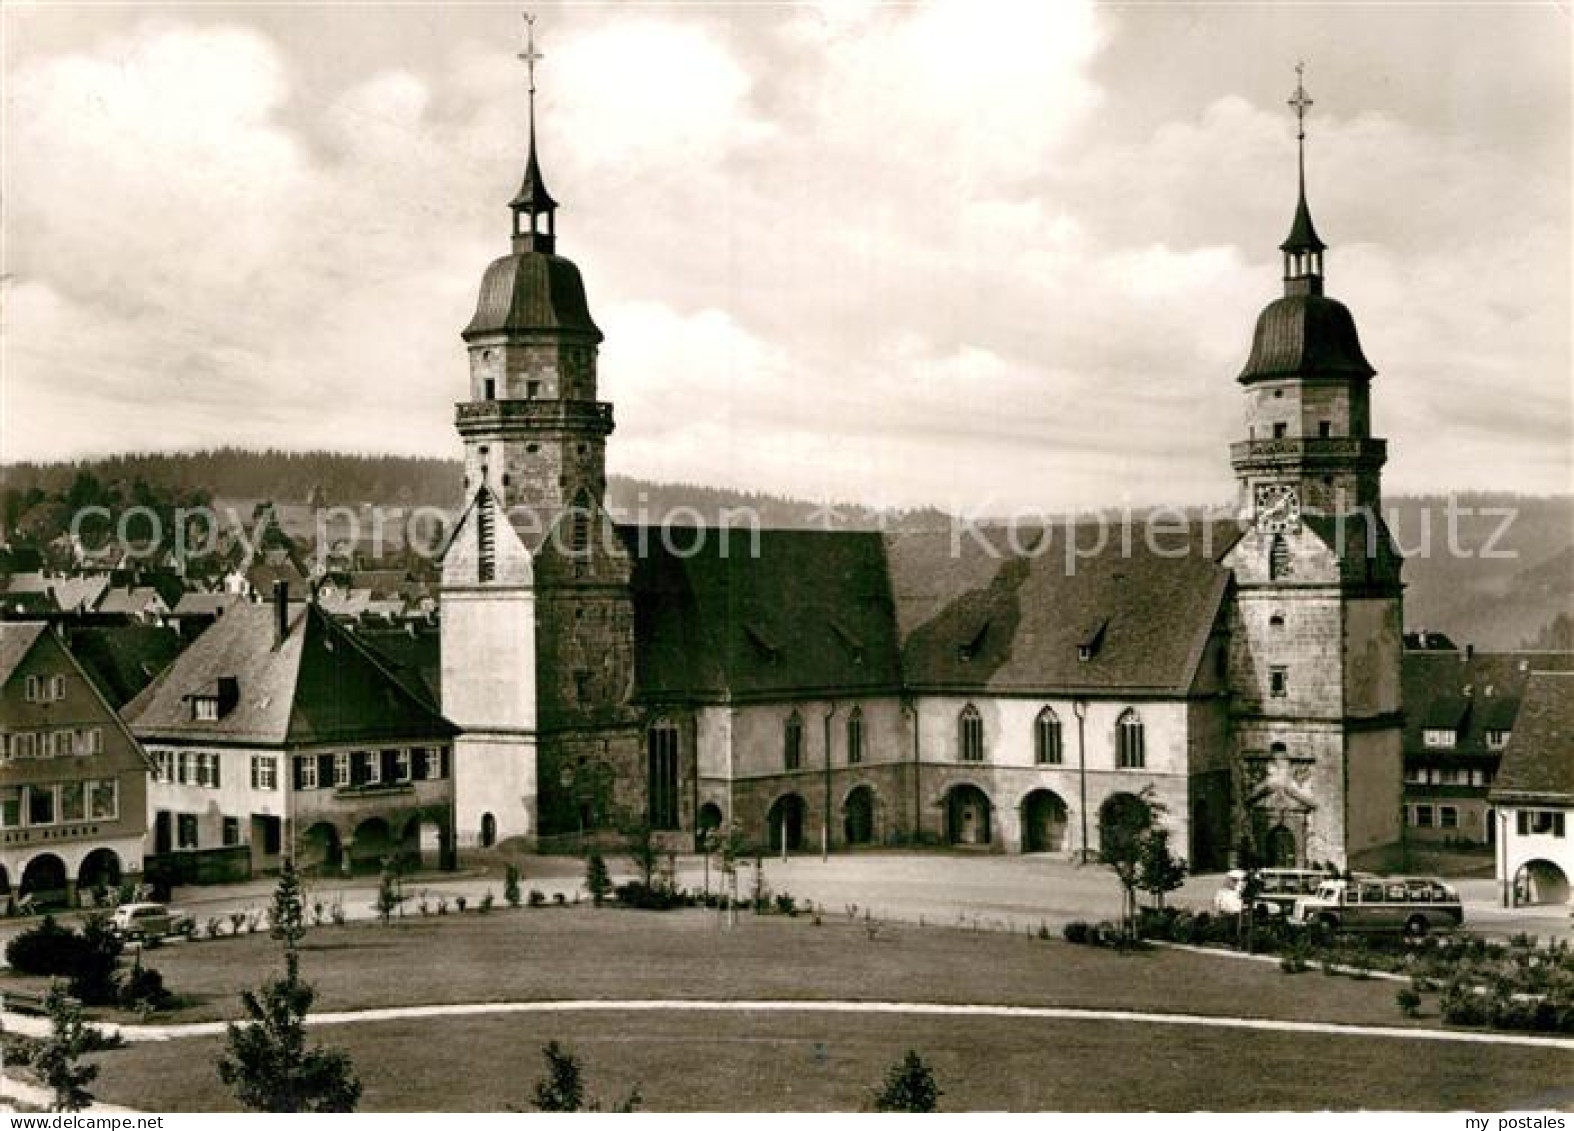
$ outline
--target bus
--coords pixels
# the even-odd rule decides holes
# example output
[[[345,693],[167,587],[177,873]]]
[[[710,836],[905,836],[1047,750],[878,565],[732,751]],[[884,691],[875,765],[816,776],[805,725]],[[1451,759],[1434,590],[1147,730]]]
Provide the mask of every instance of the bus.
[[[1428,877],[1358,877],[1324,880],[1311,896],[1296,901],[1291,916],[1292,922],[1336,931],[1401,931],[1417,938],[1432,930],[1446,930],[1461,927],[1465,918],[1457,890],[1440,880]]]

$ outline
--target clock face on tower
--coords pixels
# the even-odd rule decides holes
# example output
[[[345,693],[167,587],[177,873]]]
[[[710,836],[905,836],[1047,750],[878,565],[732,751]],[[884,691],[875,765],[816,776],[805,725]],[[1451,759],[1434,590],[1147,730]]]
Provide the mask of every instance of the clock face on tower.
[[[1256,529],[1265,533],[1291,533],[1299,530],[1301,513],[1299,496],[1296,486],[1289,484],[1260,484],[1256,487],[1255,504]]]

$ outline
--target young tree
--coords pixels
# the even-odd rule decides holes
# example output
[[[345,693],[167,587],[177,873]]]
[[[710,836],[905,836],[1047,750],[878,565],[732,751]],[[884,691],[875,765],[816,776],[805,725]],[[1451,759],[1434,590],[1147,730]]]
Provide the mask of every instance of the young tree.
[[[1112,806],[1100,825],[1100,860],[1115,873],[1123,892],[1122,921],[1127,932],[1134,940],[1137,936],[1136,909],[1147,834],[1158,822],[1167,808],[1155,797],[1152,787],[1148,785],[1137,796],[1138,804]]]
[[[932,1113],[938,1111],[938,1101],[943,1092],[937,1085],[932,1071],[917,1053],[910,1049],[901,1060],[888,1069],[882,1086],[875,1094],[874,1105],[877,1112]]]
[[[387,926],[403,901],[403,897],[399,891],[397,881],[390,865],[385,864],[380,874],[378,891],[374,906],[383,925]]]
[[[626,834],[626,851],[639,872],[642,884],[649,890],[653,887],[654,875],[660,860],[660,852],[653,829],[648,821],[642,821],[629,828]]]
[[[113,1002],[117,995],[116,976],[124,942],[111,930],[109,919],[103,913],[96,913],[88,916],[83,925],[75,968],[70,983],[70,991],[80,1001],[90,1004],[102,1004]]]
[[[280,872],[269,914],[271,937],[285,943],[287,950],[294,951],[306,931],[303,888],[292,857],[286,856]]]
[[[564,1113],[583,1112],[599,1112],[603,1109],[600,1101],[586,1096],[582,1070],[579,1060],[571,1051],[554,1040],[541,1048],[547,1064],[547,1073],[535,1086],[534,1105],[539,1111]],[[631,1113],[640,1109],[643,1099],[637,1085],[611,1110],[616,1113]]]
[[[520,906],[522,897],[520,884],[521,878],[520,870],[516,864],[509,863],[506,870],[504,886],[504,898],[510,907],[516,908]]]
[[[599,853],[592,853],[587,860],[585,886],[592,899],[594,905],[598,907],[602,906],[606,898],[614,889],[606,862]]]
[[[1262,891],[1263,883],[1260,871],[1261,862],[1257,854],[1255,843],[1250,836],[1243,836],[1239,843],[1237,854],[1237,865],[1245,873],[1238,887],[1239,909],[1237,916],[1237,940],[1242,943],[1248,953],[1253,953],[1255,946],[1255,926],[1257,915],[1257,900]]]
[[[98,1075],[99,1066],[80,1063],[83,1056],[99,1047],[99,1039],[83,1022],[81,1009],[57,983],[52,985],[45,998],[45,1006],[51,1025],[50,1033],[33,1055],[32,1064],[41,1081],[52,1092],[54,1112],[80,1112],[93,1100],[86,1088]]]
[[[286,974],[268,978],[258,991],[244,990],[241,996],[246,1019],[226,1026],[226,1050],[218,1060],[218,1075],[248,1110],[275,1113],[354,1112],[362,1090],[346,1052],[307,1044],[305,1021],[315,997],[314,989],[299,976],[299,957],[292,937],[284,933]],[[275,896],[275,908],[290,898],[282,874]],[[293,899],[299,900],[298,878]]]
[[[736,907],[738,899],[738,865],[746,845],[742,827],[735,819],[709,830],[704,837],[706,850],[716,855],[721,878],[722,896],[726,918],[729,926],[736,926],[737,916]]]
[[[1162,910],[1165,904],[1165,895],[1181,887],[1185,880],[1188,870],[1186,863],[1170,851],[1170,831],[1161,825],[1149,828],[1141,841],[1138,864],[1138,887],[1150,896],[1153,907]]]

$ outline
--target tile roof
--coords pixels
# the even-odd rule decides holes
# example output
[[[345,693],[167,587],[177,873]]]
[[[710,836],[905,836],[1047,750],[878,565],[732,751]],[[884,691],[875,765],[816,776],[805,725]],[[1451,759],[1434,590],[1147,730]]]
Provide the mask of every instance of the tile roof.
[[[221,614],[232,605],[245,600],[238,594],[220,591],[221,592],[187,592],[182,595],[172,611],[174,616],[216,616]]]
[[[1545,801],[1574,806],[1574,672],[1535,672],[1530,676],[1516,723],[1490,796],[1494,802]]]
[[[177,657],[189,642],[177,629],[148,624],[119,625],[72,628],[68,634],[70,648],[84,667],[91,671],[106,699],[117,709],[131,700]]]
[[[1402,700],[1405,711],[1404,748],[1407,755],[1431,761],[1498,759],[1503,750],[1487,746],[1487,731],[1514,731],[1524,689],[1534,671],[1574,671],[1574,653],[1539,652],[1471,653],[1456,651],[1405,651],[1401,662]],[[1423,732],[1429,729],[1456,730],[1456,740],[1453,748],[1426,747]]]
[[[95,611],[107,613],[140,614],[151,608],[168,607],[159,591],[151,586],[137,586],[135,587],[113,587],[108,590],[98,604]]]
[[[1167,543],[1157,552],[1135,543],[1126,555],[1118,539],[1097,554],[1091,537],[1078,539],[1085,553],[1067,570],[1063,528],[1051,529],[1048,547],[1027,535],[1009,543],[1002,532],[954,540],[951,532],[893,534],[773,530],[760,532],[757,556],[750,553],[750,532],[733,530],[727,547],[714,529],[672,539],[678,546],[700,545],[693,555],[665,550],[660,530],[620,527],[633,559],[639,692],[644,697],[766,697],[839,691],[894,692],[904,687],[926,690],[1186,694],[1193,685],[1204,647],[1219,618],[1230,574],[1218,561],[1237,535],[1230,529],[1192,527],[1181,556]]]
[[[1095,554],[1099,542],[1087,528],[1050,527],[1036,545],[1018,533],[1014,545],[1024,553],[1011,553],[1003,535],[952,542],[949,534],[902,534],[887,537],[896,614],[901,628],[903,681],[909,689],[975,689],[991,691],[1185,694],[1192,687],[1207,639],[1218,621],[1231,575],[1217,560],[1234,540],[1225,533],[1193,526],[1187,533],[1184,556],[1169,556],[1183,544],[1159,542],[1156,550],[1134,537],[1128,554],[1117,536]],[[1068,531],[1082,550],[1068,566]]]
[[[228,611],[125,708],[126,717],[139,736],[272,745],[370,741],[395,738],[449,737],[456,728],[388,671],[379,658],[314,605],[290,605],[288,635],[275,645],[274,605],[270,602],[238,605]],[[216,721],[194,720],[190,702],[192,694],[226,676],[237,681],[239,703]]]
[[[0,622],[0,687],[8,682],[18,666],[37,641],[40,635],[47,631],[47,625],[42,622]]]

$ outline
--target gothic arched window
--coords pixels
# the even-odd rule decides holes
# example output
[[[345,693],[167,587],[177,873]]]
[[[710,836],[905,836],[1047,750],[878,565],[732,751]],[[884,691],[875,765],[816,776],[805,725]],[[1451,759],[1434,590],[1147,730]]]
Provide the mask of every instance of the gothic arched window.
[[[797,770],[802,766],[803,726],[801,715],[795,709],[784,724],[784,765],[787,770]]]
[[[1042,765],[1057,765],[1063,762],[1061,724],[1058,717],[1051,707],[1045,706],[1039,713],[1035,721],[1035,763]]]
[[[1292,563],[1288,544],[1281,535],[1275,535],[1270,545],[1269,562],[1269,573],[1271,581],[1290,576],[1292,570]]]
[[[647,732],[647,793],[650,827],[657,829],[676,829],[679,825],[679,732],[675,723],[661,718],[651,725]]]
[[[1116,725],[1116,763],[1118,768],[1129,769],[1145,768],[1145,740],[1144,727],[1140,717],[1134,709],[1127,709],[1120,717]]]
[[[958,719],[960,760],[970,762],[982,762],[984,758],[984,739],[982,718],[976,707],[969,702],[961,711]]]
[[[860,763],[863,758],[864,734],[864,723],[863,714],[860,707],[854,707],[849,715],[846,725],[847,760],[850,765]]]

